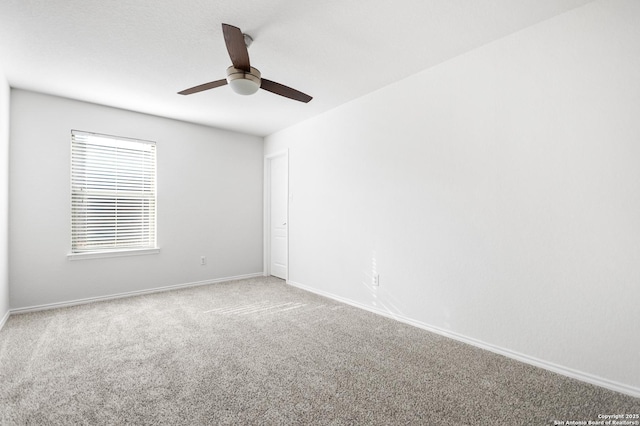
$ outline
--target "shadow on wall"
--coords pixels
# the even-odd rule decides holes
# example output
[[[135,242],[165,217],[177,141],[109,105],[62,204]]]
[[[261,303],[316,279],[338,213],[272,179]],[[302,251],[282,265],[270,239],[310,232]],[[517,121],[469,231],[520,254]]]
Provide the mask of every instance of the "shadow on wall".
[[[374,310],[384,315],[399,321],[406,322],[409,317],[400,306],[401,302],[386,289],[380,287],[378,268],[377,255],[375,251],[372,251],[371,272],[363,271],[362,275],[362,279],[360,284],[366,288],[366,293],[370,296],[369,299]],[[442,327],[438,327],[443,330],[451,330],[451,312],[447,307],[441,306],[441,313],[444,320]],[[414,323],[412,320],[408,322]]]

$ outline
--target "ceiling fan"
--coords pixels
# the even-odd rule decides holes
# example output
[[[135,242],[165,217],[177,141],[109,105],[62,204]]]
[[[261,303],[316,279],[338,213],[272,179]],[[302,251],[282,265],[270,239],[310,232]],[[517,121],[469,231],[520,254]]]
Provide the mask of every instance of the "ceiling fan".
[[[247,48],[252,42],[251,37],[245,34],[237,27],[223,23],[222,26],[225,42],[232,64],[227,70],[227,78],[203,84],[178,92],[178,94],[187,95],[211,89],[229,84],[236,93],[243,95],[250,95],[255,93],[260,88],[284,97],[307,103],[313,98],[306,94],[276,82],[262,78],[260,71],[250,66],[249,56]]]

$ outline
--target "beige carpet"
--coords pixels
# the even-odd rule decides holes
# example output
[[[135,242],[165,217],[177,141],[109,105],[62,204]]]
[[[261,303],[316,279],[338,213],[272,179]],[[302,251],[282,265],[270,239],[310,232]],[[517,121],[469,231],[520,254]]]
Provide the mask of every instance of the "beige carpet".
[[[274,277],[218,284],[54,310],[12,316],[0,333],[0,420],[2,424],[88,424],[267,424],[494,425],[553,425],[555,421],[597,420],[599,414],[640,413],[640,400],[583,383],[290,287]]]

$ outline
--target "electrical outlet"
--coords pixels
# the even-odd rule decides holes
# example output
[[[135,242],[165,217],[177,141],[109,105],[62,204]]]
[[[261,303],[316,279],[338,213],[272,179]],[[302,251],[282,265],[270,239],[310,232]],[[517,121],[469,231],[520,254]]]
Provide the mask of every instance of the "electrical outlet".
[[[379,286],[379,274],[377,273],[373,273],[372,278],[372,285],[375,286]]]
[[[201,256],[200,259],[200,264],[202,265],[206,265],[206,258],[205,256]]]

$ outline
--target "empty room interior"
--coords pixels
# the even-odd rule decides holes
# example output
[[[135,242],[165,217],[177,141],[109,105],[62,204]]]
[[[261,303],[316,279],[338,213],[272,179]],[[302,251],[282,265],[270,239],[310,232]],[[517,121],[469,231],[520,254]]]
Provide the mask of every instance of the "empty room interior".
[[[640,0],[375,0],[367,2],[221,1],[106,2],[94,0],[0,0],[0,423],[5,424],[621,424],[640,425]]]

